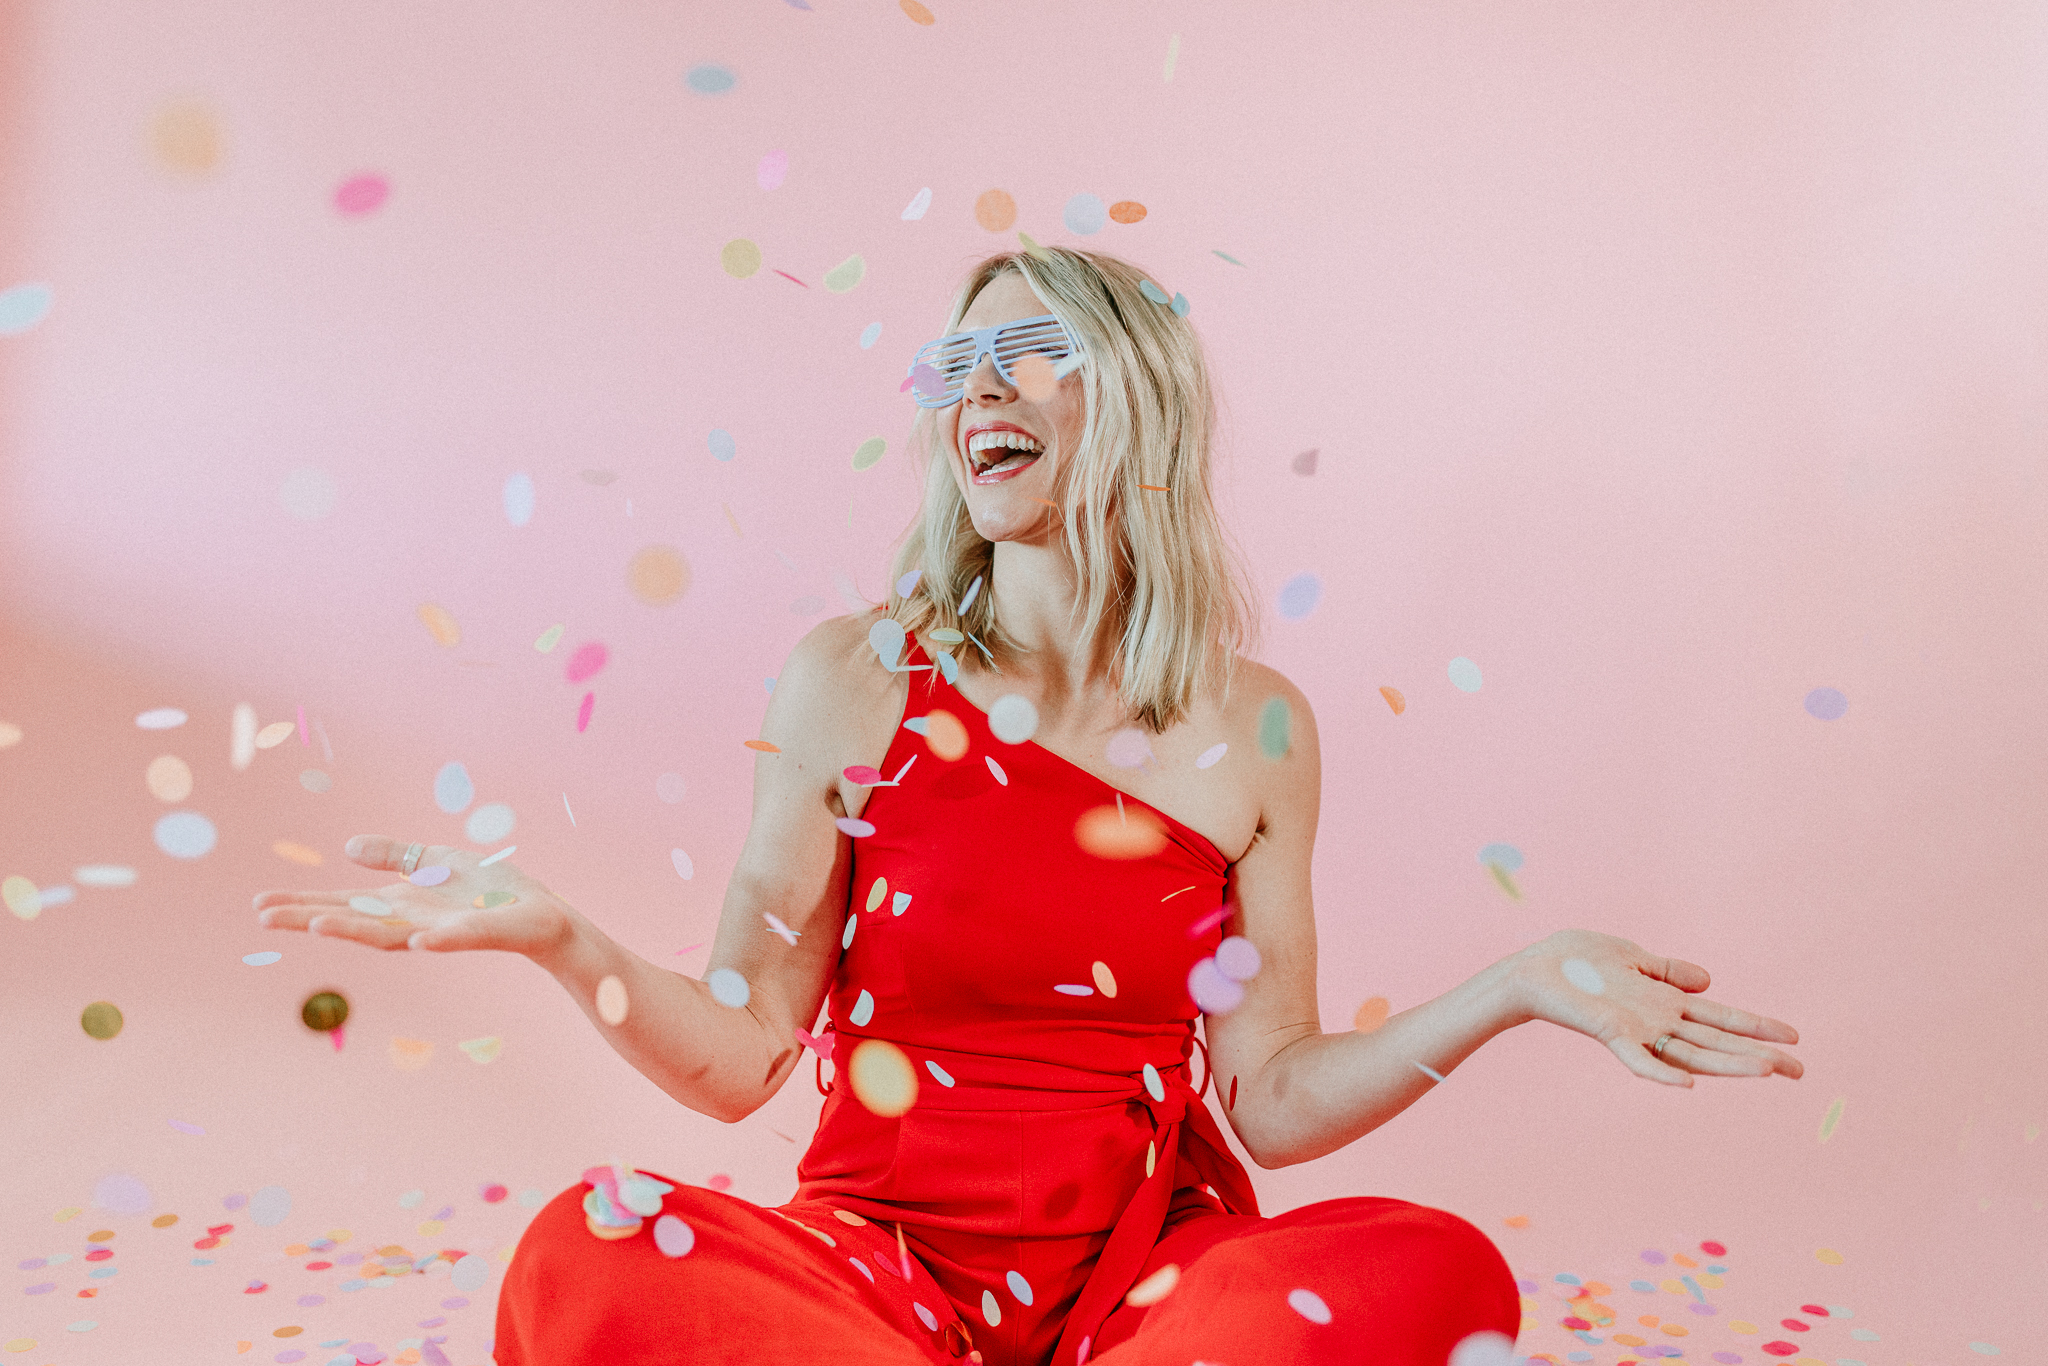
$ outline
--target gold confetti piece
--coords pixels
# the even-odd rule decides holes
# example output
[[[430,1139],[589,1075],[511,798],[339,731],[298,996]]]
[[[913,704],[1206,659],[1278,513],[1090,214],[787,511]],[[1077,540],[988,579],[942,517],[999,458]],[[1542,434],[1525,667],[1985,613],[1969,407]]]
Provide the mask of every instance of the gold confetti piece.
[[[866,900],[865,910],[871,912],[877,909],[888,896],[888,885],[886,877],[877,877],[870,890]]]
[[[827,272],[824,278],[824,285],[828,292],[839,294],[849,292],[862,281],[865,271],[864,258],[857,254],[850,257]]]
[[[929,26],[935,23],[935,17],[930,10],[916,0],[899,0],[900,8],[913,22],[923,26]]]
[[[458,1047],[474,1062],[483,1066],[493,1061],[500,1055],[502,1048],[502,1039],[497,1036],[487,1036],[479,1039],[458,1042]]]
[[[151,145],[158,160],[166,169],[183,174],[198,176],[213,171],[220,162],[222,135],[217,119],[211,110],[201,105],[181,103],[161,109],[152,122],[150,133]]]
[[[1530,1223],[1529,1216],[1507,1216],[1504,1221],[1507,1226],[1518,1229],[1528,1227]]]
[[[1362,1003],[1354,1017],[1354,1027],[1358,1032],[1367,1033],[1374,1032],[1384,1024],[1389,1015],[1390,1004],[1386,997],[1375,996]]]
[[[435,603],[422,603],[417,609],[417,615],[433,636],[436,643],[451,649],[461,641],[460,627],[452,613]]]
[[[1140,484],[1139,487],[1143,490],[1152,491],[1171,492],[1170,487],[1166,486],[1155,486]]]
[[[657,606],[672,602],[686,592],[690,585],[691,577],[687,563],[679,551],[667,545],[653,545],[641,549],[630,562],[628,575],[631,591],[641,602]]]
[[[743,535],[729,504],[722,504],[725,515],[736,536],[743,539]]]
[[[53,1221],[59,1223],[67,1223],[78,1215],[83,1212],[82,1207],[66,1207],[57,1211],[53,1216]]]
[[[111,1040],[121,1032],[124,1024],[122,1012],[110,1002],[100,1001],[89,1004],[81,1013],[81,1026],[88,1035],[99,1040]]]
[[[293,1325],[277,1328],[272,1335],[279,1338],[286,1338],[299,1335],[305,1330],[300,1326]],[[311,1250],[302,1248],[301,1252]],[[289,1255],[300,1255],[294,1253]]]
[[[747,278],[758,271],[762,263],[762,254],[758,245],[747,238],[730,240],[721,250],[720,263],[723,270],[737,279]]]
[[[848,1064],[849,1081],[856,1098],[874,1114],[888,1119],[907,1113],[916,1103],[919,1085],[915,1070],[907,1056],[900,1048],[884,1040],[866,1039],[854,1049]]]
[[[145,783],[151,795],[164,802],[180,802],[185,800],[193,790],[193,775],[188,763],[176,755],[164,755],[152,760],[145,772]]]
[[[1117,994],[1117,984],[1111,969],[1103,962],[1097,961],[1092,964],[1092,975],[1097,989],[1104,997],[1113,999]]]
[[[1379,691],[1396,716],[1402,714],[1405,710],[1405,698],[1399,691],[1391,687],[1382,686]]]
[[[1134,808],[1126,812],[1118,806],[1103,805],[1087,810],[1076,822],[1075,839],[1083,850],[1099,858],[1123,860],[1151,857],[1165,847],[1168,837],[1163,823],[1147,808]]]
[[[1164,70],[1163,81],[1171,82],[1177,60],[1179,41],[1179,34],[1173,34],[1170,39]]]
[[[444,1225],[442,1221],[428,1220],[420,1223],[416,1228],[417,1234],[422,1237],[437,1237],[443,1231]]]
[[[627,1017],[629,1004],[626,989],[621,979],[616,976],[607,976],[598,983],[595,1004],[600,1018],[608,1025],[617,1026],[623,1023]]]
[[[4,1349],[10,1352],[25,1352],[31,1350],[37,1345],[35,1339],[24,1337],[18,1337],[7,1341],[4,1345]]]
[[[969,738],[964,724],[953,714],[943,709],[934,709],[927,716],[926,742],[931,751],[942,760],[954,761],[964,756],[969,748]]]
[[[748,740],[743,742],[746,747],[761,752],[775,754],[781,753],[780,748],[771,743],[761,740]]]
[[[1045,260],[1051,259],[1044,247],[1027,233],[1020,230],[1017,235],[1021,244],[1027,253],[1038,259]]]
[[[1816,1260],[1829,1265],[1839,1265],[1843,1263],[1844,1259],[1842,1254],[1832,1248],[1819,1248],[1815,1253]]]
[[[309,847],[291,841],[279,840],[272,843],[272,852],[282,858],[305,865],[317,867],[323,865],[324,859],[319,852]]]
[[[309,997],[302,1005],[301,1014],[302,1020],[309,1028],[323,1032],[339,1029],[346,1021],[350,1012],[349,1004],[343,996],[333,992],[320,992]]]
[[[851,1211],[834,1209],[834,1216],[843,1222],[851,1226],[864,1226],[869,1222],[863,1217]]]
[[[1195,889],[1193,884],[1192,884],[1187,887],[1179,889],[1161,898],[1162,903],[1163,902],[1181,894],[1186,891]]]
[[[173,1213],[168,1213],[159,1216],[152,1220],[151,1227],[164,1228],[174,1226],[179,1220],[180,1216]]]
[[[517,897],[508,891],[494,890],[483,894],[473,899],[472,906],[478,909],[489,909],[516,901]]]
[[[414,1071],[425,1067],[431,1060],[434,1045],[429,1041],[395,1037],[389,1043],[388,1055],[393,1065],[401,1070]]]
[[[1156,1140],[1148,1140],[1145,1171],[1148,1180],[1154,1175],[1156,1169],[1157,1151]]]
[[[11,912],[24,921],[34,920],[43,910],[41,893],[36,884],[29,878],[19,875],[10,875],[0,882],[0,897]]]
[[[1125,1297],[1125,1302],[1134,1307],[1145,1307],[1158,1302],[1170,1294],[1177,1285],[1180,1277],[1180,1268],[1175,1264],[1167,1264],[1132,1287]]]

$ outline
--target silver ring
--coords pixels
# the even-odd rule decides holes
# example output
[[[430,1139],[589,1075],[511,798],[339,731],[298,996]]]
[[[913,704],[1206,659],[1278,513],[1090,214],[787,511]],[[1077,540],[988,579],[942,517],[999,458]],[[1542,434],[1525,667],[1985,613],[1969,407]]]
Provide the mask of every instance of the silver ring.
[[[408,878],[412,875],[424,850],[425,846],[420,843],[414,843],[409,846],[400,866],[401,875]]]
[[[1656,1042],[1653,1048],[1653,1053],[1661,1062],[1661,1055],[1664,1048],[1671,1040],[1673,1036],[1668,1033],[1661,1036]]]

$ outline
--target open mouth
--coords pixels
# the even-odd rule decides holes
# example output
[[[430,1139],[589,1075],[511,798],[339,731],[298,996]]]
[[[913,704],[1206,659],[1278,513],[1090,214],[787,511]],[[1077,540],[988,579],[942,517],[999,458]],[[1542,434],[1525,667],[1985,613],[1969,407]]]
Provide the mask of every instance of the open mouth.
[[[1015,476],[1043,455],[1044,448],[1041,442],[1021,432],[1006,430],[990,430],[976,433],[968,438],[967,453],[970,475],[975,483],[992,483]]]

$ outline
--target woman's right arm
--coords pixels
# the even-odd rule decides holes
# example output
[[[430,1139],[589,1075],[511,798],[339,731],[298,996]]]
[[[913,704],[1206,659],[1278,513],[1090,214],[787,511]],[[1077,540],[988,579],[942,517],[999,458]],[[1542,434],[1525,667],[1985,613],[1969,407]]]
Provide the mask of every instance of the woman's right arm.
[[[562,984],[615,1051],[667,1093],[692,1109],[730,1123],[746,1117],[774,1095],[803,1056],[794,1031],[815,1021],[839,958],[851,862],[850,840],[833,824],[845,811],[840,774],[850,764],[880,765],[886,755],[901,703],[902,679],[856,656],[868,618],[833,618],[811,631],[792,652],[768,705],[760,736],[781,751],[757,755],[751,826],[728,888],[706,975],[722,967],[737,971],[750,987],[747,1004],[737,1009],[716,1002],[706,982],[653,964],[624,948],[564,902],[564,927],[554,943],[529,955]],[[617,976],[625,986],[629,1012],[619,1025],[606,1024],[597,1012],[596,990],[606,976]],[[800,937],[793,947],[765,920],[771,912]]]

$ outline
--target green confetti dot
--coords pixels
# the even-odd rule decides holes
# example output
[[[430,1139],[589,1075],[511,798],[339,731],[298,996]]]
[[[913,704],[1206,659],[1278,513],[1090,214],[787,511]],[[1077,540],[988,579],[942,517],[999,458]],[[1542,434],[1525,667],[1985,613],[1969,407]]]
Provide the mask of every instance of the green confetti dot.
[[[537,640],[534,647],[538,652],[545,653],[550,652],[559,642],[564,632],[564,627],[558,624],[549,628]]]
[[[1291,747],[1291,708],[1284,697],[1275,695],[1265,703],[1260,716],[1259,741],[1262,752],[1268,759],[1276,760],[1286,756]]]
[[[886,440],[881,437],[872,437],[862,442],[853,454],[852,467],[857,471],[863,471],[872,467],[879,462],[886,450]]]
[[[121,1032],[124,1022],[121,1011],[110,1002],[98,1001],[88,1005],[81,1014],[81,1026],[88,1035],[96,1039],[109,1040],[115,1037]]]
[[[1845,1104],[1845,1098],[1838,1098],[1833,1102],[1825,1116],[1820,1129],[1819,1140],[1824,1143],[1829,1139],[1839,1123]]]
[[[837,266],[828,271],[824,278],[824,284],[829,293],[847,293],[862,281],[865,271],[864,257],[854,254]]]

